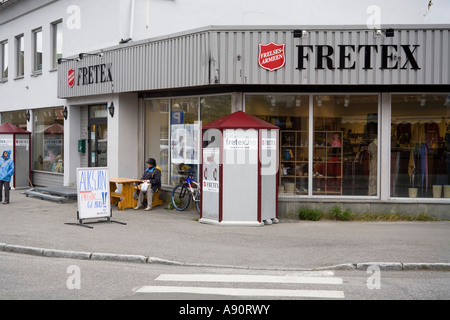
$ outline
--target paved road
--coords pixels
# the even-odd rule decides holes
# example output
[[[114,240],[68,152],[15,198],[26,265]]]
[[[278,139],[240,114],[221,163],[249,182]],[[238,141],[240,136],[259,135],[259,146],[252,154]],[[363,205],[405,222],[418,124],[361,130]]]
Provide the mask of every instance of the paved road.
[[[41,300],[45,299],[82,300],[223,300],[237,300],[246,301],[261,300],[260,304],[274,300],[306,300],[310,299],[355,300],[377,299],[390,300],[396,299],[403,300],[415,299],[448,300],[450,296],[450,276],[449,272],[423,271],[390,271],[368,272],[360,270],[332,271],[284,271],[262,270],[241,270],[221,268],[167,266],[117,262],[79,260],[41,257],[0,252],[0,270],[2,270],[0,280],[0,299]],[[179,302],[172,307],[182,307],[183,303]]]
[[[449,238],[450,222],[337,222],[331,221],[282,223],[260,227],[224,227],[201,224],[197,220],[198,214],[194,211],[180,213],[160,207],[149,212],[129,210],[121,211],[113,209],[113,219],[126,223],[126,225],[111,223],[95,224],[93,230],[64,224],[68,222],[76,222],[77,203],[73,201],[62,204],[25,196],[18,191],[12,191],[11,204],[0,206],[0,251],[10,249],[15,246],[37,248],[35,254],[42,255],[45,249],[86,253],[90,258],[99,257],[104,253],[116,255],[129,255],[151,261],[171,261],[187,265],[231,266],[242,268],[263,268],[277,270],[294,270],[319,268],[343,264],[351,267],[368,262],[394,263],[394,269],[403,268],[407,263],[446,264],[450,262]]]

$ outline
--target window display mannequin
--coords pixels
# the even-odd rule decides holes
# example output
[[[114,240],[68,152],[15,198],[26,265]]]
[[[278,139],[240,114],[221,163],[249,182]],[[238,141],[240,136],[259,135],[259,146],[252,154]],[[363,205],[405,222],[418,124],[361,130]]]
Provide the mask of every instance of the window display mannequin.
[[[371,196],[377,195],[377,151],[378,147],[377,146],[378,142],[376,136],[368,146],[368,151],[370,156],[369,169],[369,184],[368,195]]]

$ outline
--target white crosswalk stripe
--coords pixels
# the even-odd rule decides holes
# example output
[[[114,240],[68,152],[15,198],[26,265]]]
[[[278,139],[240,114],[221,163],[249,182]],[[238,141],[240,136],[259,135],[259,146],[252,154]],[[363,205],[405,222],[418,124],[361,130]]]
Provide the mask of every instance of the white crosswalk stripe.
[[[341,299],[345,298],[343,290],[322,290],[300,288],[300,285],[308,285],[308,288],[312,285],[330,286],[334,288],[343,284],[343,279],[338,277],[334,277],[334,272],[313,272],[296,275],[274,275],[226,274],[161,274],[154,281],[167,282],[177,282],[177,286],[145,286],[136,290],[136,293],[176,293],[235,296],[248,297],[280,297],[303,298],[322,298]],[[274,284],[287,285],[294,285],[296,289],[269,288],[265,289],[259,288],[235,288],[219,287],[213,286],[217,283],[226,283],[231,284],[235,283],[244,284],[261,284],[273,286]],[[195,284],[207,283],[212,286],[179,286],[180,282],[197,283]]]

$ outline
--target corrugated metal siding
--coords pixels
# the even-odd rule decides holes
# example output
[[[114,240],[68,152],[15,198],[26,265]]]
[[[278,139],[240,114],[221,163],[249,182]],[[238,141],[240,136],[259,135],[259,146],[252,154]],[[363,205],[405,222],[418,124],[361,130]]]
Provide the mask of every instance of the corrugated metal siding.
[[[33,186],[64,186],[64,175],[62,174],[47,173],[43,172],[36,171],[32,171],[32,176]]]
[[[275,84],[295,85],[299,84],[308,85],[382,85],[401,84],[405,85],[428,84],[450,84],[449,61],[449,30],[395,30],[395,36],[391,38],[375,37],[373,30],[311,31],[307,38],[294,38],[290,29],[283,31],[224,31],[211,34],[211,43],[217,42],[217,49],[212,48],[219,67],[214,71],[221,84]],[[316,69],[316,52],[306,51],[309,55],[309,60],[304,62],[307,67],[304,71],[298,69],[297,45],[328,45],[334,48],[333,60],[334,69]],[[262,69],[258,64],[259,44],[267,44],[272,41],[277,44],[285,44],[286,58],[286,63],[284,67],[273,72]],[[393,65],[398,61],[398,69],[381,69],[381,45],[396,45],[398,49],[397,54],[400,58],[389,62]],[[338,45],[354,45],[356,49],[351,55],[351,61],[347,61],[349,66],[355,60],[355,69],[338,69],[339,59]],[[420,45],[413,54],[419,64],[420,70],[412,70],[409,62],[406,69],[400,69],[408,60],[400,45],[410,45],[413,51],[413,45]],[[364,62],[363,49],[358,53],[359,45],[378,45],[378,53],[372,53],[371,65],[372,69],[364,69]]]
[[[208,30],[120,47],[112,48],[104,52],[104,57],[90,56],[86,57],[80,62],[64,62],[58,69],[58,96],[61,98],[123,92],[156,90],[216,84],[325,85],[385,85],[450,84],[449,57],[450,46],[449,29],[412,29],[396,30],[393,38],[375,37],[373,30],[311,30],[307,38],[293,38],[293,28],[270,30],[244,29],[220,30],[213,27]],[[69,68],[77,69],[104,63],[112,63],[113,82],[98,83],[87,85],[76,85],[71,89],[67,83],[67,73]],[[316,70],[316,46],[314,52],[308,51],[309,60],[305,62],[306,70],[298,70],[298,45],[328,45],[334,48],[333,60],[335,69]],[[285,44],[286,62],[285,67],[272,72],[261,68],[258,63],[259,44],[267,44],[271,41],[278,44]],[[398,45],[399,69],[381,69],[381,45]],[[348,66],[355,61],[355,70],[338,69],[339,59],[338,45],[354,45],[356,49],[351,55],[351,61],[347,61]],[[414,54],[421,70],[411,70],[409,64],[407,69],[400,69],[408,59],[401,49],[401,45],[419,46]],[[378,53],[372,53],[371,65],[372,69],[365,70],[363,51],[358,52],[359,45],[378,45]],[[391,65],[395,64],[397,60],[391,60]]]
[[[209,70],[208,33],[199,33],[190,35],[119,48],[104,52],[104,57],[92,56],[87,56],[79,62],[73,61],[63,62],[58,68],[58,96],[62,98],[112,93],[162,89],[181,87],[197,86],[209,84]],[[75,71],[75,82],[78,78],[77,69],[89,66],[112,63],[111,69],[113,78],[113,82],[95,83],[88,85],[81,85],[75,84],[71,89],[68,85],[68,70],[72,67]]]

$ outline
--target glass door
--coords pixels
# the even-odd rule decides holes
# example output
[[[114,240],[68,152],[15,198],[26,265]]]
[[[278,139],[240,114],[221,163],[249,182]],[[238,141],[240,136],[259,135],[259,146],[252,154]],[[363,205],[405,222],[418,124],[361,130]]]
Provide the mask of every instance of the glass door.
[[[107,142],[108,138],[107,121],[107,107],[105,104],[100,106],[91,106],[89,109],[89,160],[88,158],[89,167],[107,167]]]

